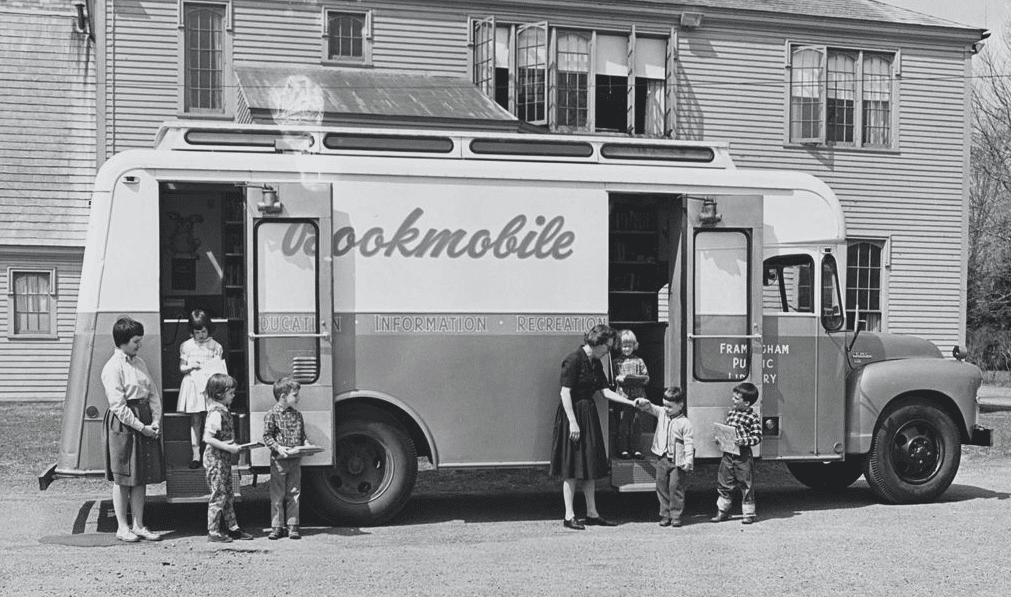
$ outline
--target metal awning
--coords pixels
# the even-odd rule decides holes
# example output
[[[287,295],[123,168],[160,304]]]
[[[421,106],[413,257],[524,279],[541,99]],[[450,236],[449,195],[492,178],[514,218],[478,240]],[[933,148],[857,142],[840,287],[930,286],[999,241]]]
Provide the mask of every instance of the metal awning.
[[[331,124],[369,126],[422,126],[432,128],[498,130],[512,131],[541,130],[517,119],[465,79],[386,71],[315,66],[303,67],[275,66],[237,66],[235,70],[240,90],[238,121],[265,124]]]

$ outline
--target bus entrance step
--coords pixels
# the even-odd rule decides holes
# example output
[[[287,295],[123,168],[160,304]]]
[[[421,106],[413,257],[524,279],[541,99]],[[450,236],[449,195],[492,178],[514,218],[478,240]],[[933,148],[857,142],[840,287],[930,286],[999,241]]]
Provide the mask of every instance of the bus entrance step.
[[[166,502],[171,503],[192,503],[207,502],[210,496],[204,469],[168,468],[166,476]],[[233,494],[236,500],[241,499],[240,484],[240,476],[238,470],[233,466],[232,475]]]
[[[649,487],[654,487],[656,471],[656,460],[625,460],[621,459],[617,460],[611,459],[611,484],[615,487],[621,489],[625,486],[648,484]]]

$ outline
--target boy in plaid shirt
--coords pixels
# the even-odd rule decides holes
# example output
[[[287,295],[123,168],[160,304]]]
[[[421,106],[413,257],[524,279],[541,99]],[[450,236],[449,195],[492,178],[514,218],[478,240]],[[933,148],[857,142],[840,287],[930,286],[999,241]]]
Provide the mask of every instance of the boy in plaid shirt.
[[[751,524],[757,521],[754,490],[754,464],[751,447],[759,444],[762,440],[762,429],[760,417],[751,407],[757,401],[759,394],[757,387],[748,381],[736,386],[733,391],[733,406],[726,416],[725,424],[736,429],[736,443],[739,447],[740,455],[723,452],[718,472],[718,490],[719,496],[717,502],[718,512],[711,522],[720,522],[729,519],[733,494],[739,486],[743,495],[742,502],[743,524]]]
[[[277,404],[264,416],[263,444],[271,450],[271,470],[269,484],[272,529],[267,539],[275,540],[284,535],[286,525],[289,538],[295,540],[300,539],[299,522],[299,509],[301,485],[301,456],[293,448],[309,444],[305,434],[303,416],[294,407],[299,401],[300,383],[290,377],[284,377],[274,382],[273,393]]]

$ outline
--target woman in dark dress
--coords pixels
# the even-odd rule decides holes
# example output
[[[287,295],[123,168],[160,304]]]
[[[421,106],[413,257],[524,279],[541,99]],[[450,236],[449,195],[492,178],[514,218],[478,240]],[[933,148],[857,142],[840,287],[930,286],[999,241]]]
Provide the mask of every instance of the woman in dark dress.
[[[609,388],[600,359],[611,352],[617,333],[607,325],[597,325],[585,334],[583,345],[564,359],[561,370],[561,402],[556,413],[552,443],[553,448],[550,467],[550,475],[563,478],[563,496],[565,508],[564,527],[576,530],[585,530],[585,525],[608,526],[613,524],[600,517],[595,505],[595,480],[607,476],[609,469],[605,443],[594,398],[598,390],[608,399],[619,403],[634,406],[633,402],[621,396]],[[585,520],[576,519],[573,507],[575,492],[581,481],[587,512]]]

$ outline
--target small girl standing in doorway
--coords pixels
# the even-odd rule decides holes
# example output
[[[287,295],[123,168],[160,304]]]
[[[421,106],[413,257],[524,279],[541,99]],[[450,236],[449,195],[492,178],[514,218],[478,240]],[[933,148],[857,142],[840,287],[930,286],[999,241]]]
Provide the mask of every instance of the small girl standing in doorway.
[[[634,402],[646,396],[645,387],[650,380],[644,360],[637,356],[638,344],[635,334],[630,330],[623,330],[619,336],[621,355],[615,361],[617,392],[624,397]],[[641,433],[641,425],[638,411],[635,407],[620,406],[616,447],[622,459],[633,458],[642,460],[643,454],[639,449],[639,440]]]
[[[227,373],[223,360],[223,347],[210,336],[212,329],[211,318],[202,310],[198,309],[191,312],[188,323],[192,337],[180,345],[180,371],[184,376],[181,383],[177,405],[177,412],[190,414],[190,434],[192,458],[188,468],[196,469],[201,467],[200,456],[201,430],[204,414],[207,410],[207,405],[205,389],[210,376],[215,373]]]

